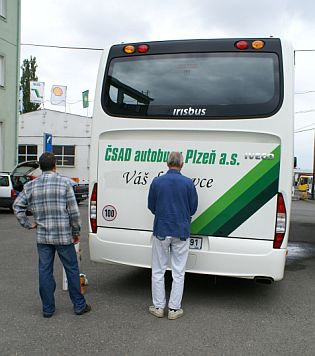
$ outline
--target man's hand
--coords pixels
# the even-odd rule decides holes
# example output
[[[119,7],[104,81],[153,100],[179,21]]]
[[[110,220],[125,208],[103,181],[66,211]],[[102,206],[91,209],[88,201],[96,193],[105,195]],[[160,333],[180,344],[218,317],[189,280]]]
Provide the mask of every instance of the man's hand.
[[[35,222],[33,225],[32,223],[31,229],[36,229],[37,228],[37,224]]]
[[[73,235],[73,242],[74,244],[78,244],[80,241],[80,235]]]

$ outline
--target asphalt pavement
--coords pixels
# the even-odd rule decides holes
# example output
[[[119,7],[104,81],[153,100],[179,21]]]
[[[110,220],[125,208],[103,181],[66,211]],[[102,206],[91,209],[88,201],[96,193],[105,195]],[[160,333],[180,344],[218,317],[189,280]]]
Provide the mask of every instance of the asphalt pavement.
[[[297,200],[292,202],[291,220],[290,231],[290,241],[303,242],[315,242],[315,200]]]
[[[34,231],[28,231],[21,228],[12,214],[5,210],[0,210],[0,259],[1,263],[0,276],[1,289],[0,298],[0,355],[135,355],[190,355],[315,355],[315,278],[315,202],[303,201],[293,201],[289,253],[284,280],[270,286],[258,285],[252,281],[203,275],[187,274],[183,304],[185,315],[177,320],[157,319],[148,313],[147,308],[151,303],[150,270],[110,264],[96,264],[89,260],[87,233],[87,207],[85,202],[80,208],[83,224],[81,248],[82,252],[81,271],[87,274],[89,282],[85,296],[92,306],[92,312],[82,316],[74,315],[67,292],[62,291],[62,269],[57,257],[55,264],[55,274],[57,283],[56,296],[57,311],[51,319],[43,319],[41,312],[41,305],[38,294],[36,245]],[[166,284],[170,287],[170,276],[168,272]]]

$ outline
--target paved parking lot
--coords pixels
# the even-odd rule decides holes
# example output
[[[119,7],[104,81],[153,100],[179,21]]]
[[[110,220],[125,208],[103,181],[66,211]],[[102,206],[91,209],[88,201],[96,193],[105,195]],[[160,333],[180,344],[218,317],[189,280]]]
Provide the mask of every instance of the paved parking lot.
[[[315,205],[306,205],[301,202],[295,202],[290,253],[284,280],[269,286],[257,285],[251,281],[187,274],[183,305],[186,315],[175,321],[154,318],[146,311],[151,302],[150,287],[150,271],[126,266],[108,264],[100,265],[89,261],[87,238],[87,207],[85,202],[80,208],[84,223],[82,235],[82,272],[86,273],[90,284],[87,288],[86,297],[92,306],[92,312],[82,316],[74,316],[67,293],[61,290],[62,275],[61,266],[57,258],[55,267],[57,283],[56,299],[57,312],[50,320],[42,318],[37,282],[37,261],[34,231],[23,230],[9,211],[0,210],[0,234],[1,238],[0,259],[1,263],[0,324],[0,355],[202,355],[315,355],[315,324],[314,320],[315,306],[315,246],[314,227]],[[304,208],[303,219],[296,218]],[[171,281],[168,275],[167,284]]]

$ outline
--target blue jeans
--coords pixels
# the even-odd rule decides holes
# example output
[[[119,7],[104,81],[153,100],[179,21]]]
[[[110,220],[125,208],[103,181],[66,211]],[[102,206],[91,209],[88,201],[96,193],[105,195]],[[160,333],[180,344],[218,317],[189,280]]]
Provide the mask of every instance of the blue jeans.
[[[68,282],[69,295],[74,307],[74,312],[80,312],[85,308],[86,304],[85,299],[80,290],[80,276],[77,258],[74,244],[66,245],[37,244],[39,260],[39,291],[42,302],[44,313],[54,313],[55,309],[55,302],[54,295],[56,284],[53,274],[55,252],[56,250],[65,270]]]

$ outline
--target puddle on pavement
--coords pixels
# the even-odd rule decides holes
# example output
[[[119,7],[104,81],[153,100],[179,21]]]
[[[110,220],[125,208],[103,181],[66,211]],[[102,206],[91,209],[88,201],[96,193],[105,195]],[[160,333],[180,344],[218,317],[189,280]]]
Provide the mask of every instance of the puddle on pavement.
[[[306,268],[305,263],[306,260],[313,259],[315,258],[315,244],[301,242],[297,243],[293,242],[288,244],[288,255],[286,261],[286,270],[291,271],[295,271],[302,270]]]

